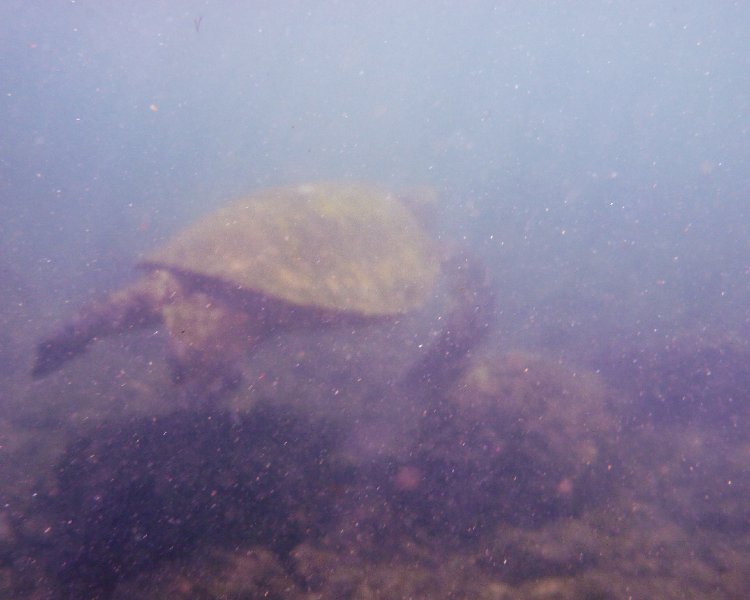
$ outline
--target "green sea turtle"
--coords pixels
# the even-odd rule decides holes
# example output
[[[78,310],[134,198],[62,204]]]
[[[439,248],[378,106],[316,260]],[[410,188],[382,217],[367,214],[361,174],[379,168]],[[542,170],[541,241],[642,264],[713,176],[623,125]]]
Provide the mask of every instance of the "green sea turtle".
[[[92,341],[105,336],[163,323],[170,336],[172,366],[177,378],[215,382],[233,359],[250,349],[273,331],[393,318],[425,306],[433,296],[441,265],[438,250],[413,213],[395,196],[376,187],[345,183],[315,183],[264,190],[227,206],[199,220],[140,262],[144,277],[98,301],[85,305],[61,330],[39,344],[32,373],[35,378],[51,373],[85,350]]]

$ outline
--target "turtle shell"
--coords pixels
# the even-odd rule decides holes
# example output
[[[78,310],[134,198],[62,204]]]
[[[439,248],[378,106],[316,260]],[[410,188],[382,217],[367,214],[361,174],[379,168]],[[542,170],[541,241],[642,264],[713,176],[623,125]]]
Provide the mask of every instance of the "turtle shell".
[[[394,196],[378,188],[359,184],[312,183],[266,190],[237,201],[197,221],[143,261],[145,266],[217,279],[238,289],[255,292],[300,306],[350,312],[368,316],[400,314],[424,305],[433,289],[439,269],[439,262],[432,242],[411,212]]]

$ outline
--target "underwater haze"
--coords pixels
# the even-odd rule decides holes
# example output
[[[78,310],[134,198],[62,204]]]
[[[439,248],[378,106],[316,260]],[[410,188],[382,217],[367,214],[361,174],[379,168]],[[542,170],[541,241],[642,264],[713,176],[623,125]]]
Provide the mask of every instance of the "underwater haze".
[[[750,593],[750,396],[750,44],[750,6],[743,2],[446,2],[406,1],[318,2],[7,0],[0,5],[0,274],[0,596],[11,598],[556,598],[741,598]],[[95,331],[42,378],[38,354],[54,332],[79,331],[92,305],[144,277],[143,258],[207,214],[264,190],[318,182],[373,184],[401,199],[429,198],[415,213],[440,258],[442,278],[423,311],[374,324],[301,306],[287,310],[263,288],[263,329],[247,356],[186,341],[209,357],[194,378],[204,387],[189,387],[175,357],[172,294],[155,301],[154,318],[139,318]],[[212,273],[198,272],[202,306],[227,305],[232,331],[258,316],[211,287]],[[331,246],[303,248],[314,264],[324,264],[329,251],[349,258],[361,231],[331,230]],[[185,303],[186,322],[208,327]],[[231,362],[231,382],[214,370]]]

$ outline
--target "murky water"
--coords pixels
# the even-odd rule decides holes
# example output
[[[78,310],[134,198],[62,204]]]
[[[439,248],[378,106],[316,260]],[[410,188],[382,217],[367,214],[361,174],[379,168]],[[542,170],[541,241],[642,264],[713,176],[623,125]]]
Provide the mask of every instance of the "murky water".
[[[2,10],[0,188],[0,596],[10,598],[741,598],[747,596],[750,472],[748,304],[748,75],[744,4],[546,3],[540,7],[491,3],[252,3],[204,1],[110,5],[79,0],[58,5],[7,1]],[[100,303],[145,275],[138,261],[204,215],[265,189],[316,182],[369,182],[404,200],[442,270],[418,308],[378,319],[280,302],[267,288],[260,299],[200,272],[159,289],[148,285],[148,320],[130,295],[119,320],[95,331],[84,352],[42,377],[31,376],[39,344]],[[301,263],[319,266],[334,257],[351,257],[375,227],[358,223],[298,252]],[[315,270],[331,291],[345,289],[342,267]],[[238,342],[252,341],[253,352],[234,352]],[[290,288],[301,270],[282,270]],[[372,251],[364,262],[374,266],[385,251]],[[289,239],[313,228],[306,218]],[[384,231],[405,231],[403,218]]]

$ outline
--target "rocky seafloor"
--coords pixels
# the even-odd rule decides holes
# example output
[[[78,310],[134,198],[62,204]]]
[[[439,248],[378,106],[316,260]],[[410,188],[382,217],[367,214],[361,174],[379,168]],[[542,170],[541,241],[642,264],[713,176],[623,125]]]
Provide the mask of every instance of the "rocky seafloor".
[[[260,353],[245,374],[246,383],[225,404],[200,409],[171,402],[172,385],[164,367],[148,358],[162,350],[141,339],[130,350],[104,343],[96,358],[75,363],[52,380],[31,385],[21,375],[3,380],[8,407],[2,421],[2,512],[0,516],[0,596],[10,598],[478,598],[482,599],[739,598],[750,588],[750,557],[747,411],[741,399],[747,351],[733,339],[686,343],[647,357],[620,373],[615,364],[597,374],[531,353],[479,351],[457,382],[414,404],[402,388],[363,386],[340,370],[324,374],[318,368],[331,357],[283,348],[298,359],[293,368]],[[702,348],[700,365],[712,369],[712,379],[695,371],[696,343]],[[669,410],[643,411],[648,403],[675,403]],[[707,420],[704,408],[713,397],[720,409]],[[681,378],[680,364],[695,374]]]

